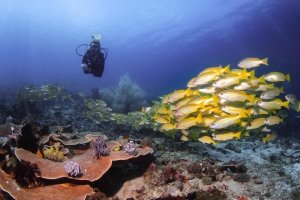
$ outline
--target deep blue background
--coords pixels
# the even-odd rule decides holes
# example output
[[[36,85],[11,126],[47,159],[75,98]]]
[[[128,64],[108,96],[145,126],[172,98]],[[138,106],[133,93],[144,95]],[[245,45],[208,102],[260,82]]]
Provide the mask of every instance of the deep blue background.
[[[150,97],[162,95],[176,89],[185,88],[187,82],[205,67],[222,64],[236,66],[237,62],[245,57],[270,57],[270,67],[259,67],[258,73],[269,71],[280,71],[292,74],[292,83],[287,85],[287,91],[296,93],[300,98],[300,0],[267,0],[188,0],[154,0],[150,1],[142,0],[111,1],[97,0],[44,0],[18,0],[6,1],[2,0],[0,4],[0,39],[1,43],[0,54],[0,81],[1,89],[17,87],[26,84],[32,84],[59,83],[73,90],[90,93],[90,88],[115,87],[121,75],[128,73],[135,82],[143,87]],[[102,34],[102,46],[109,48],[109,54],[103,78],[99,79],[89,75],[84,75],[80,67],[81,58],[74,53],[77,45],[90,42],[90,36],[94,33]]]

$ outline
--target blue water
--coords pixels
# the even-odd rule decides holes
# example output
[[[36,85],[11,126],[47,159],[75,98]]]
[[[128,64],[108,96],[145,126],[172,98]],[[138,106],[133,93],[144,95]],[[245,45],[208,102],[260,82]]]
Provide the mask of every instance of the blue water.
[[[17,87],[28,84],[37,84],[58,83],[72,90],[90,93],[91,88],[115,87],[121,75],[128,73],[134,81],[142,87],[151,98],[168,93],[175,89],[185,88],[189,79],[208,66],[231,64],[233,67],[240,60],[246,57],[269,57],[271,68],[265,67],[258,69],[259,73],[273,70],[292,73],[292,83],[287,85],[287,90],[296,94],[300,98],[300,81],[298,77],[300,72],[300,1],[294,0],[277,1],[269,0],[186,0],[154,0],[150,1],[142,0],[119,1],[115,0],[106,1],[102,0],[44,0],[18,0],[6,1],[2,0],[0,4],[0,38],[1,43],[0,54],[0,81],[1,89]],[[109,52],[103,77],[99,79],[89,75],[84,75],[80,67],[81,58],[75,54],[76,46],[85,43],[89,43],[94,32],[102,35],[102,46],[107,47]]]

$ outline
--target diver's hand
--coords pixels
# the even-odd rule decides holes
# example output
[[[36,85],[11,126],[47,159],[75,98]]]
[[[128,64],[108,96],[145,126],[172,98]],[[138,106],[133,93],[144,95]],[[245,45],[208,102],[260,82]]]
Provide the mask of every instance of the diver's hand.
[[[84,63],[82,65],[81,63],[82,70],[83,68],[84,73],[91,73],[91,69]]]

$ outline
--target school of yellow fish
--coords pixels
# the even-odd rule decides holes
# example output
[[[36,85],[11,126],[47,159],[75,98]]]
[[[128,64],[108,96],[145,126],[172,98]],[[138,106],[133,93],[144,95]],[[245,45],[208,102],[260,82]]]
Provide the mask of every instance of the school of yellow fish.
[[[230,66],[219,66],[207,68],[201,72],[187,83],[187,88],[183,90],[177,90],[163,97],[159,105],[153,107],[154,114],[152,119],[159,124],[161,131],[168,132],[181,131],[182,134],[181,139],[185,141],[192,140],[197,140],[204,143],[215,144],[219,141],[224,141],[234,139],[239,139],[243,136],[248,136],[253,133],[262,135],[264,144],[276,138],[276,134],[271,131],[272,126],[277,125],[283,122],[283,116],[280,115],[280,111],[291,109],[300,112],[300,104],[295,95],[291,94],[284,95],[284,89],[281,82],[290,81],[290,75],[279,72],[271,72],[260,77],[256,77],[254,68],[263,65],[268,66],[268,58],[263,59],[255,58],[246,58],[238,63],[238,68],[230,70]]]

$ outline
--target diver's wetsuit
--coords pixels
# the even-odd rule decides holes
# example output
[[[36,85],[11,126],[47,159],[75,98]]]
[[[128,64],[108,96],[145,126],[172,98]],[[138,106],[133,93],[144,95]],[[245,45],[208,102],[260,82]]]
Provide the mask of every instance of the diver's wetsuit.
[[[98,42],[93,42],[90,44],[90,48],[87,51],[83,57],[82,62],[82,64],[84,64],[89,68],[92,70],[90,72],[86,72],[86,71],[83,73],[91,73],[95,76],[97,77],[101,77],[103,73],[104,69],[105,60],[104,55],[101,51],[100,43]]]

